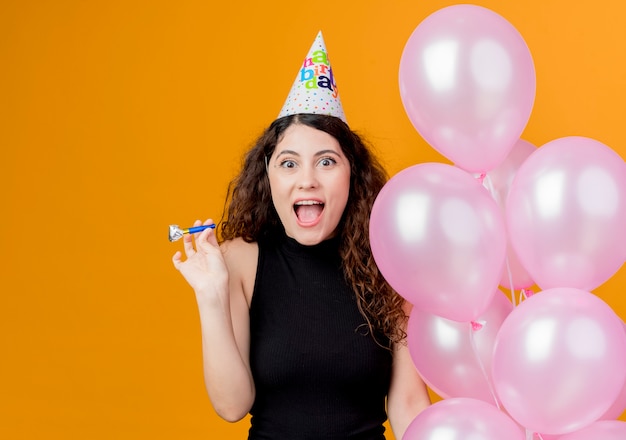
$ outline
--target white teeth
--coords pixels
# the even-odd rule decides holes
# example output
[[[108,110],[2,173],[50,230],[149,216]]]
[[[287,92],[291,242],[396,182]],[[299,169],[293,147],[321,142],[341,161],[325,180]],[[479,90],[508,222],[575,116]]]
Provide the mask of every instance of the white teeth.
[[[323,203],[316,201],[308,200],[304,200],[296,203],[295,205],[319,205],[323,204]]]

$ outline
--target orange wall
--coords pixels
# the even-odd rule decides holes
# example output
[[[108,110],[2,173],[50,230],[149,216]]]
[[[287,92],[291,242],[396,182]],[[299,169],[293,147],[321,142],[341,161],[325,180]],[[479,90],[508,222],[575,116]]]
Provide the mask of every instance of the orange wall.
[[[171,439],[244,438],[247,423],[230,425],[216,418],[203,389],[199,329],[194,295],[171,265],[170,256],[181,246],[166,241],[167,224],[189,225],[195,218],[220,217],[226,185],[250,141],[277,115],[302,58],[319,29],[323,30],[350,124],[376,144],[391,174],[418,162],[446,161],[421,139],[404,114],[397,87],[398,60],[409,35],[425,16],[455,2],[406,0],[334,2],[252,1],[4,0],[0,5],[0,178],[4,192],[1,225],[0,308],[0,437],[15,439]],[[623,2],[488,0],[476,2],[503,15],[522,33],[533,55],[537,72],[537,101],[523,137],[538,146],[561,136],[582,135],[602,141],[625,157],[624,104],[626,100],[626,7]],[[622,318],[626,317],[626,304],[620,288],[626,281],[624,268],[596,291]]]

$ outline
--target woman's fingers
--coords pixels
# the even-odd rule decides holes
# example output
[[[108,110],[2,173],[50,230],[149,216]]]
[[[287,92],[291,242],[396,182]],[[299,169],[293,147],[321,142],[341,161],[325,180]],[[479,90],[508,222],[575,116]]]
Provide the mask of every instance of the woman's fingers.
[[[180,270],[180,265],[182,262],[181,257],[182,255],[180,251],[175,251],[177,252],[173,255],[172,259],[174,266],[177,270]]]
[[[185,234],[183,237],[183,246],[185,253],[186,257],[188,258],[194,254],[195,250],[193,244],[193,238],[191,234]]]
[[[211,228],[207,228],[199,234],[197,238],[196,237],[196,242],[198,246],[203,246],[207,243],[217,247],[217,242],[215,236],[215,230]],[[213,219],[208,219],[204,221],[203,225],[209,225],[214,224]]]
[[[206,251],[206,245],[218,246],[217,239],[213,228],[208,228],[197,234],[187,234],[183,235],[183,247],[186,257],[189,258],[194,255],[201,246]],[[214,224],[213,219],[208,219],[203,222],[196,220],[193,224],[194,227]]]
[[[183,235],[183,246],[185,253],[188,259],[192,255],[196,252],[195,251],[193,243],[193,234],[187,234]],[[194,228],[195,226],[199,226],[201,225],[201,221],[200,220],[196,220],[193,224]]]

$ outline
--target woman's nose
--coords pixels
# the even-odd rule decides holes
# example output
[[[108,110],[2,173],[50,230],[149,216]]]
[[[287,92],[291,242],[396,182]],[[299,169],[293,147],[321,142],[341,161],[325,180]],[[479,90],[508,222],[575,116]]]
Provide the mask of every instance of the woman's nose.
[[[307,169],[302,169],[301,173],[299,173],[298,188],[303,189],[308,189],[317,187],[319,183],[317,177],[315,170]]]

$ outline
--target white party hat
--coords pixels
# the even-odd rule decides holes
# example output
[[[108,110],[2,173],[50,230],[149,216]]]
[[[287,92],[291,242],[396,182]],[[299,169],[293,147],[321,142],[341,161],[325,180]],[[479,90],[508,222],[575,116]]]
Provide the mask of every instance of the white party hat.
[[[334,116],[346,121],[339,95],[321,31],[317,35],[298,73],[288,96],[278,117],[303,113],[324,114]]]

